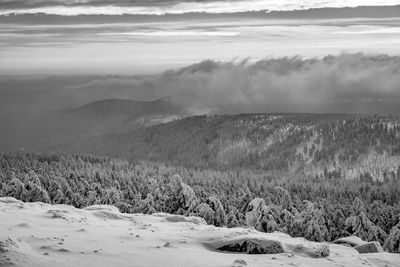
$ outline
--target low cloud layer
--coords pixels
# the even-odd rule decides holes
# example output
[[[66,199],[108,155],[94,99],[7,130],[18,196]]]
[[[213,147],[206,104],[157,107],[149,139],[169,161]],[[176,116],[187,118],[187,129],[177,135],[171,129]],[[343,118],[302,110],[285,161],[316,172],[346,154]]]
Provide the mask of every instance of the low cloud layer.
[[[384,55],[369,56],[362,54],[342,54],[338,56],[330,56],[320,59],[303,59],[298,57],[267,59],[250,64],[245,61],[237,63],[219,63],[212,61],[207,61],[176,71],[167,72],[154,80],[155,87],[167,92],[177,101],[183,105],[203,109],[215,110],[221,112],[261,112],[265,111],[306,112],[317,112],[331,111],[329,106],[336,106],[335,112],[339,112],[340,107],[348,103],[352,105],[370,103],[370,105],[379,105],[376,103],[393,103],[400,104],[400,57],[396,56],[392,57]]]
[[[145,76],[79,76],[55,77],[43,79],[34,78],[4,78],[0,82],[0,95],[2,111],[21,108],[45,109],[68,108],[107,98],[125,98],[139,100],[154,100],[167,96],[176,104],[195,111],[225,113],[250,112],[342,112],[365,113],[391,113],[400,114],[400,56],[370,55],[359,53],[325,57],[320,59],[305,59],[298,57],[271,58],[255,62],[245,61],[219,62],[208,60],[181,69],[167,71],[161,74]]]

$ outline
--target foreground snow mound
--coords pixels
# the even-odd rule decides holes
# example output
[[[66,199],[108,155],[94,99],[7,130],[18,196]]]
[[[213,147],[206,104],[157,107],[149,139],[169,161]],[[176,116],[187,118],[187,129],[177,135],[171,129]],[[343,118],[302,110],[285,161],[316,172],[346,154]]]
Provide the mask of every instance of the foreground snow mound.
[[[186,217],[161,213],[153,215],[131,214],[122,214],[114,206],[98,205],[80,209],[65,205],[52,205],[41,203],[24,203],[11,198],[0,198],[0,266],[167,266],[255,266],[400,266],[400,254],[374,253],[361,254],[353,248],[337,244],[325,244],[310,242],[302,238],[294,238],[282,233],[261,233],[251,228],[218,228],[205,224],[203,219],[195,217]],[[266,252],[275,254],[247,254],[255,251],[260,252],[260,245]]]

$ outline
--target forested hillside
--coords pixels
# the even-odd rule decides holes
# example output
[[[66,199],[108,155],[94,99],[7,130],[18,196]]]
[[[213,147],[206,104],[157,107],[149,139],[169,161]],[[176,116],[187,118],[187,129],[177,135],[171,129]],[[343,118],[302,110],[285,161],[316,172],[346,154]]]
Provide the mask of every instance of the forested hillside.
[[[382,180],[399,175],[400,149],[400,122],[397,118],[338,114],[243,114],[235,115],[195,116],[121,134],[114,134],[88,139],[83,142],[70,143],[52,148],[49,150],[99,154],[133,160],[140,159],[167,162],[188,167],[227,169],[243,168],[270,171],[278,170],[293,173],[303,173],[315,176],[354,178],[362,176],[368,179],[377,179]]]
[[[320,177],[301,175],[294,175],[287,172],[222,171],[204,169],[200,170],[169,166],[162,163],[154,163],[141,161],[135,162],[88,156],[52,154],[0,154],[0,196],[10,196],[26,201],[40,201],[48,203],[62,203],[80,207],[96,204],[113,204],[123,212],[138,212],[150,214],[158,211],[176,214],[201,216],[209,223],[218,226],[249,226],[265,232],[282,231],[295,237],[300,236],[313,241],[331,241],[341,236],[354,235],[369,241],[379,241],[388,252],[400,252],[400,176],[393,175],[382,181],[363,178],[343,179],[334,176]]]

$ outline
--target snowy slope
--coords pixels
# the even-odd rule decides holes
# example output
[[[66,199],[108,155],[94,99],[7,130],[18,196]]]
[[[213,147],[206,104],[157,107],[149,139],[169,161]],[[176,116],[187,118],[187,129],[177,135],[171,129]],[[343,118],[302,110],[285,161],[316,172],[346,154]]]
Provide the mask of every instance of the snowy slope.
[[[113,206],[92,206],[85,209],[78,209],[65,205],[52,205],[40,203],[24,203],[12,198],[0,198],[0,266],[167,266],[332,266],[400,266],[400,255],[384,253],[368,254],[360,254],[352,248],[341,245],[329,244],[330,256],[322,258],[315,258],[315,249],[322,245],[300,238],[293,238],[283,233],[260,233],[252,229],[237,228],[233,229],[222,228],[206,225],[203,219],[195,217],[185,217],[163,214],[148,215],[136,214],[122,214]],[[257,255],[220,252],[212,249],[213,245],[232,238],[253,238],[281,241],[286,253]]]

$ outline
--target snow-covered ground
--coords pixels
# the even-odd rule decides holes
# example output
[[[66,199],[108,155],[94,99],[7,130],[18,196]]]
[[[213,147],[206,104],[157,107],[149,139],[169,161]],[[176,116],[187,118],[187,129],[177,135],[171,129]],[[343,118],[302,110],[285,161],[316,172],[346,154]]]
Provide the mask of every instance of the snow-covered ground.
[[[163,214],[148,215],[136,214],[122,214],[113,206],[96,206],[80,209],[65,205],[52,205],[40,203],[24,203],[12,198],[0,198],[0,266],[148,266],[313,266],[400,266],[400,254],[379,253],[360,254],[352,248],[341,245],[329,244],[330,253],[329,257],[315,258],[315,251],[321,244],[307,241],[301,238],[293,238],[283,233],[261,233],[251,229],[240,228],[228,229],[206,225],[202,219],[195,217],[185,217]],[[240,238],[254,238],[280,241],[287,253],[255,255],[220,252],[212,249],[213,245],[225,241]]]

